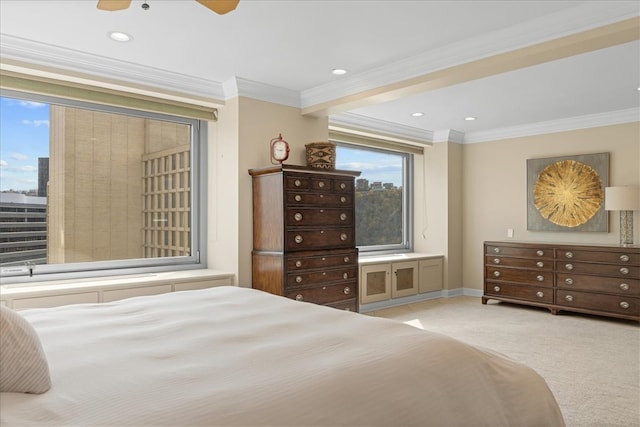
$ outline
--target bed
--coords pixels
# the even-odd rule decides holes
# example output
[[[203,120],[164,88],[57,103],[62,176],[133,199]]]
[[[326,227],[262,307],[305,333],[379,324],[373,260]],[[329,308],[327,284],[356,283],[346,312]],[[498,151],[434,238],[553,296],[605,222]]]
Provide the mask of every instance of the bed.
[[[564,426],[562,414],[544,379],[531,369],[498,354],[399,322],[291,300],[248,288],[225,286],[201,290],[185,291],[98,304],[84,304],[11,312],[27,322],[37,335],[50,380],[49,389],[40,393],[2,392],[0,396],[0,423],[3,427],[22,426],[493,426]],[[3,323],[11,310],[3,308]]]

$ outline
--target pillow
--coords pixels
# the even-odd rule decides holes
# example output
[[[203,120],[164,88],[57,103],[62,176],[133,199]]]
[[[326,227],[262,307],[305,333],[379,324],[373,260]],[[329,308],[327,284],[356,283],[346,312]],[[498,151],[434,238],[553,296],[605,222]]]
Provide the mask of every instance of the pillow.
[[[51,386],[48,364],[40,342],[35,330],[32,325],[16,312],[6,307],[0,305],[0,392],[34,393],[39,394],[46,392]]]

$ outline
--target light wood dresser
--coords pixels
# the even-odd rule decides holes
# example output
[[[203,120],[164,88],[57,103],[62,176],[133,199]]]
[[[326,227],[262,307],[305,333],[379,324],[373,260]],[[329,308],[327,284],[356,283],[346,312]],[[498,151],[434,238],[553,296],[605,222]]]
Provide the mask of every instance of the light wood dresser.
[[[254,288],[295,299],[358,312],[358,254],[355,237],[355,178],[361,172],[317,169],[300,166],[279,165],[258,169],[251,169],[253,196],[253,227],[252,284]]]
[[[484,245],[484,293],[482,299],[484,305],[491,299],[514,303],[546,307],[555,315],[560,311],[571,311],[640,321],[640,247],[623,247],[611,245],[588,245],[487,241]]]

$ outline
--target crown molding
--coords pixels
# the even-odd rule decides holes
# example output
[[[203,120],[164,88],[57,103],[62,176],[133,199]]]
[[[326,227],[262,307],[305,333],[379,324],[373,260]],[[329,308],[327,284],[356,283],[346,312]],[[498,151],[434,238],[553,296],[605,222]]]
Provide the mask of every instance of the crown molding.
[[[118,60],[114,60],[100,56],[32,41],[0,33],[1,56],[0,60],[13,60],[50,68],[55,68],[64,71],[77,73],[151,87],[211,99],[223,99],[224,93],[221,83],[209,80],[135,64]]]
[[[466,133],[452,129],[444,129],[433,131],[416,128],[383,121],[351,113],[346,113],[330,116],[329,121],[329,127],[337,127],[354,128],[374,134],[383,135],[400,141],[427,144],[446,142],[452,142],[460,144],[469,144],[487,142],[505,139],[519,138],[537,135],[608,126],[634,122],[640,122],[640,108],[629,109],[535,123],[476,132]]]
[[[450,142],[455,142],[453,143],[463,144],[465,136],[464,132],[459,131],[452,129],[448,129],[444,130],[440,130],[435,132],[434,133],[433,143]]]
[[[329,127],[335,127],[364,130],[380,136],[385,136],[399,142],[406,142],[430,145],[433,141],[433,132],[426,130],[390,122],[380,120],[352,113],[341,113],[329,117]]]
[[[523,137],[552,133],[607,126],[635,122],[640,122],[640,108],[629,109],[609,112],[543,122],[533,123],[525,125],[501,128],[487,131],[472,132],[464,135],[463,143],[468,144]]]
[[[507,28],[445,46],[350,76],[345,76],[340,80],[301,91],[302,108],[306,108],[325,103],[343,97],[363,92],[394,83],[429,74],[444,69],[555,39],[639,16],[640,10],[637,2],[584,2],[578,6],[563,10],[555,14],[536,19]]]
[[[297,108],[300,108],[300,97],[299,92],[278,87],[237,77],[225,81],[223,85],[225,99],[241,96],[272,103],[284,105]]]

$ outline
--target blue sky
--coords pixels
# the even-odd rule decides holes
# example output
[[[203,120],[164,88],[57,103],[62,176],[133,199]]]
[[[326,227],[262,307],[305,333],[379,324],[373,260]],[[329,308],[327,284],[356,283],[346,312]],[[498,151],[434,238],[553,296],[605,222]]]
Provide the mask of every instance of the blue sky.
[[[392,183],[397,187],[402,186],[402,158],[398,155],[392,155],[379,152],[366,151],[338,146],[336,156],[336,169],[361,171],[361,175],[357,179],[363,178],[369,180],[369,183],[379,181],[383,183]]]
[[[0,101],[0,192],[11,189],[19,191],[37,189],[38,157],[49,157],[49,108],[47,104],[12,99],[2,97]]]

